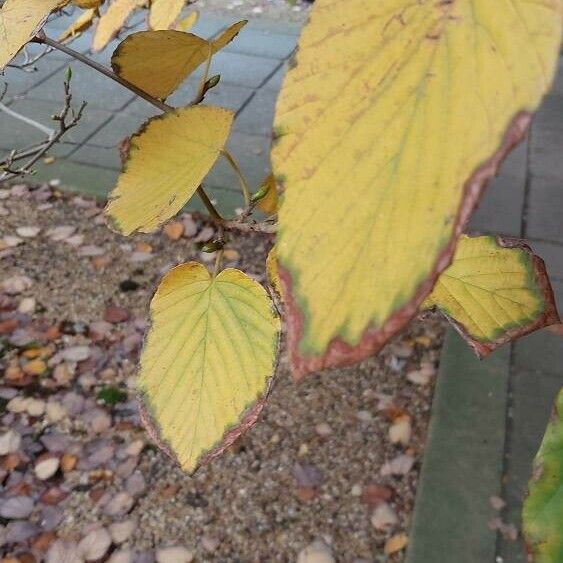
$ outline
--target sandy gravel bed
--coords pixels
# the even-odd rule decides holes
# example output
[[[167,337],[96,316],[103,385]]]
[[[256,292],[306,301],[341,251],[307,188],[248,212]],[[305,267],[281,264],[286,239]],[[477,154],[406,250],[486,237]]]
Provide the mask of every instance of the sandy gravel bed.
[[[435,321],[417,323],[380,355],[350,369],[334,370],[308,377],[299,386],[292,383],[284,360],[275,390],[260,422],[223,457],[189,478],[151,445],[139,423],[135,400],[135,371],[150,297],[159,277],[173,264],[202,257],[199,246],[214,235],[212,227],[196,216],[182,216],[184,235],[175,241],[163,232],[124,239],[107,229],[99,205],[80,196],[63,195],[47,186],[32,190],[20,185],[0,192],[0,553],[10,562],[100,560],[114,563],[162,561],[274,562],[349,562],[402,561],[421,463],[443,326]],[[272,240],[246,235],[230,244],[229,261],[264,281],[264,259]]]

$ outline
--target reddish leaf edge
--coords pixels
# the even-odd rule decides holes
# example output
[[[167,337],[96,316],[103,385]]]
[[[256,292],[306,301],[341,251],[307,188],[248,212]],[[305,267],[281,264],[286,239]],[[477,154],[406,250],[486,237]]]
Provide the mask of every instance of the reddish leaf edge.
[[[204,453],[199,459],[195,469],[189,473],[193,475],[203,466],[218,458],[257,422],[264,408],[274,386],[275,375],[269,378],[266,390],[245,412],[239,422],[239,423],[227,429],[218,443],[212,448]],[[162,438],[158,426],[148,408],[145,400],[140,393],[137,397],[139,414],[141,422],[147,433],[155,445],[162,451],[183,471],[185,471],[169,444]]]
[[[292,289],[292,281],[290,272],[278,264],[279,274],[283,289],[289,354],[293,377],[297,383],[307,374],[330,368],[350,366],[380,351],[387,342],[405,328],[410,321],[416,316],[423,302],[431,292],[439,276],[451,263],[458,240],[477,205],[489,181],[495,176],[506,157],[524,138],[534,115],[528,111],[519,111],[508,125],[499,148],[490,158],[478,167],[464,185],[460,204],[449,241],[438,255],[428,276],[419,286],[412,299],[398,309],[379,327],[368,325],[357,345],[351,345],[337,336],[330,342],[322,355],[305,355],[300,352],[299,346],[303,333],[303,317]]]
[[[510,249],[520,249],[526,252],[531,259],[535,283],[543,297],[545,305],[543,312],[530,323],[526,325],[506,330],[502,335],[491,341],[480,341],[472,338],[463,325],[440,309],[436,309],[441,315],[445,317],[475,353],[479,359],[483,359],[499,347],[542,328],[556,324],[560,322],[554,295],[544,261],[534,253],[526,241],[497,236],[496,241],[499,246]]]
[[[202,454],[194,470],[189,473],[193,475],[203,466],[218,458],[257,422],[273,390],[277,381],[281,355],[282,332],[280,329],[274,352],[275,356],[272,368],[272,375],[268,378],[265,391],[242,413],[239,422],[227,429],[215,446]],[[153,443],[175,463],[181,470],[185,471],[167,441],[162,438],[159,427],[147,406],[148,402],[141,392],[137,392],[138,411],[141,423]],[[272,309],[283,323],[278,302],[273,296],[274,292],[265,287],[266,292],[272,300]],[[143,348],[146,344],[148,335],[152,327],[152,323],[149,323],[144,335]],[[166,274],[161,277],[160,285]]]

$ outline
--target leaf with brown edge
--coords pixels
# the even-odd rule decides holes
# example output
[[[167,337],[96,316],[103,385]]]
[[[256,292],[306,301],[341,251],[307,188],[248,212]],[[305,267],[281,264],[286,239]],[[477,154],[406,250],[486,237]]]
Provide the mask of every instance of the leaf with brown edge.
[[[277,251],[288,321],[288,344],[295,377],[330,366],[349,365],[376,352],[412,319],[453,256],[456,243],[488,180],[495,174],[507,153],[523,138],[535,110],[552,82],[559,55],[563,4],[558,0],[537,0],[424,2],[316,0],[302,34],[294,61],[286,76],[276,107],[275,128],[277,138],[272,149],[272,170],[281,183],[283,195],[279,211]]]
[[[229,268],[212,277],[202,264],[191,262],[173,268],[163,279],[151,303],[151,324],[141,358],[139,386],[144,404],[142,415],[149,432],[156,442],[188,472],[218,456],[256,421],[270,390],[277,363],[280,323],[275,307],[263,287],[241,271]]]
[[[148,0],[113,0],[106,11],[101,17],[96,28],[91,48],[95,51],[100,51],[113,39],[123,26],[133,11],[145,5]]]
[[[465,236],[460,237],[452,263],[440,276],[432,292],[423,304],[423,308],[436,309],[443,313],[480,357],[484,357],[501,345],[543,327],[558,323],[559,319],[552,291],[543,261],[537,256],[521,241],[513,241],[490,236],[472,237]]]
[[[163,100],[167,97],[190,75],[211,56],[231,41],[246,21],[233,25],[214,39],[208,41],[193,34],[172,30],[143,31],[131,34],[119,44],[112,56],[111,62],[113,70],[120,76],[151,95]]]
[[[67,3],[60,0],[6,0],[0,10],[0,70],[4,68],[17,54],[24,45],[40,30],[50,13]]]
[[[86,10],[80,14],[76,20],[59,36],[58,41],[63,42],[68,39],[76,37],[91,27],[95,17],[99,16],[97,8],[92,8]]]
[[[151,30],[164,30],[172,28],[175,21],[180,14],[187,0],[153,0],[151,4],[149,16],[149,26]]]
[[[129,235],[134,231],[151,232],[178,212],[192,196],[217,159],[228,137],[234,116],[230,110],[209,106],[196,106],[179,109],[150,119],[130,140],[126,148],[128,153],[116,186],[111,193],[106,212],[116,230],[125,235]]]

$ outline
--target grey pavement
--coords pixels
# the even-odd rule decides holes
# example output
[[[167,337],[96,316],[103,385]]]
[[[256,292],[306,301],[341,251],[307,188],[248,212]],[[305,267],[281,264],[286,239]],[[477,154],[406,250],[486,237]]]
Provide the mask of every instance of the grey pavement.
[[[517,563],[527,561],[520,541],[509,541],[489,528],[489,521],[495,514],[488,505],[490,495],[501,495],[507,504],[500,516],[505,522],[519,527],[521,501],[531,467],[557,388],[563,385],[563,337],[542,330],[498,352],[482,364],[473,359],[455,336],[450,335],[445,348],[411,540],[407,563]],[[89,103],[83,122],[55,150],[55,163],[38,165],[39,180],[59,179],[62,186],[104,197],[115,182],[120,165],[116,148],[121,139],[137,130],[144,120],[158,113],[152,106],[88,68],[55,51],[43,60],[36,74],[7,70],[6,79],[9,84],[8,103],[13,109],[41,121],[60,108],[65,67],[73,67],[73,90],[77,103],[84,99]],[[496,179],[492,182],[468,229],[474,233],[497,233],[511,237],[528,239],[536,252],[545,259],[561,311],[563,311],[563,58],[556,84],[539,111],[525,142],[509,156]],[[228,144],[252,185],[257,185],[269,170],[269,152],[274,103],[288,60],[296,44],[298,28],[289,24],[252,21],[242,30],[238,38],[214,58],[211,73],[221,73],[221,83],[207,95],[207,102],[234,109],[237,118]],[[206,186],[222,212],[231,212],[242,203],[236,180],[228,165],[219,161],[206,180]],[[0,113],[0,129],[9,134],[0,135],[0,152],[39,140],[37,131]],[[192,31],[209,38],[234,20],[202,17]],[[197,83],[197,75],[187,80],[170,98],[170,103],[181,106],[191,100]],[[47,28],[48,35],[56,36],[69,22],[55,19]],[[115,41],[104,52],[93,55],[97,61],[108,64]],[[89,45],[88,34],[75,41],[76,50],[87,52]]]

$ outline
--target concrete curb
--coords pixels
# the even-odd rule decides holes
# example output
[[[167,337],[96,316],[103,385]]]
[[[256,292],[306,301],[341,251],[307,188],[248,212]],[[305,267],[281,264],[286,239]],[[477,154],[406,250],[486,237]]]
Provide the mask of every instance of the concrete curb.
[[[415,506],[406,563],[447,563],[454,560],[458,563],[494,563],[496,554],[497,533],[489,528],[488,522],[498,514],[489,503],[492,495],[500,496],[505,445],[506,415],[510,366],[510,348],[506,347],[496,352],[486,360],[480,362],[456,333],[451,329],[446,336],[434,399],[429,434]]]

